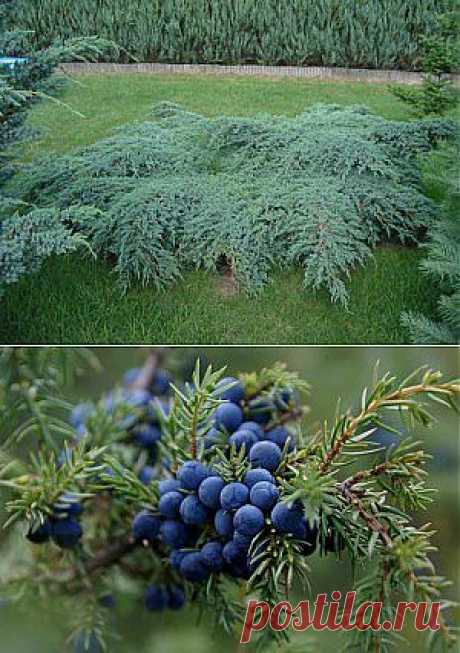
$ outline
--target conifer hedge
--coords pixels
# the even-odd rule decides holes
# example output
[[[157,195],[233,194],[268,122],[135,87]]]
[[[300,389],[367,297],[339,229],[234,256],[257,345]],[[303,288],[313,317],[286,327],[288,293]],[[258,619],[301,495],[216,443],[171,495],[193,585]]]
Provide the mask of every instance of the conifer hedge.
[[[275,0],[77,0],[18,0],[13,19],[17,28],[35,31],[36,46],[43,47],[56,40],[85,35],[96,35],[113,40],[142,61],[193,63],[256,63],[276,65],[323,65],[353,67],[417,69],[420,58],[419,36],[430,34],[438,14],[449,7],[451,0],[286,0],[282,2]]]

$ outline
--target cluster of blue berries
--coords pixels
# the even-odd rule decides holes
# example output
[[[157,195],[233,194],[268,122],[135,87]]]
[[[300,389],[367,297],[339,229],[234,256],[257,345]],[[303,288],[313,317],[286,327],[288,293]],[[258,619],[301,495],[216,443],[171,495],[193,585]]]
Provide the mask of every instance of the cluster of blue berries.
[[[253,571],[251,560],[257,552],[257,544],[252,546],[254,538],[266,528],[273,528],[281,534],[287,534],[301,541],[306,556],[316,549],[317,529],[308,525],[300,505],[289,506],[281,501],[279,486],[274,475],[286,453],[295,450],[295,437],[283,424],[288,413],[298,408],[294,392],[289,389],[277,390],[262,396],[248,395],[240,381],[231,376],[220,380],[214,395],[223,401],[214,412],[212,428],[204,436],[204,448],[208,457],[214,447],[231,447],[249,460],[250,466],[241,480],[226,481],[211,467],[198,460],[187,461],[178,469],[174,478],[159,481],[159,503],[157,512],[143,511],[134,518],[132,529],[134,538],[145,543],[161,542],[169,552],[170,565],[186,580],[192,582],[204,582],[213,573],[226,573],[238,578],[248,578]]]
[[[128,371],[123,378],[124,388],[121,393],[110,393],[103,399],[105,410],[111,415],[121,401],[133,407],[133,412],[122,419],[121,427],[127,431],[129,442],[140,448],[146,454],[142,459],[146,461],[138,471],[140,480],[147,485],[156,477],[155,464],[157,460],[157,444],[161,437],[157,408],[152,402],[158,402],[158,406],[164,413],[168,413],[171,376],[167,371],[161,370],[156,371],[148,390],[130,389],[131,385],[142,371],[136,368]],[[70,494],[66,494],[53,506],[52,515],[36,528],[30,528],[27,537],[31,542],[39,544],[52,540],[61,548],[72,548],[77,545],[83,534],[81,525],[78,519],[83,511],[83,506]],[[72,412],[69,421],[76,431],[75,444],[87,436],[87,422],[96,409],[91,403],[84,403],[76,406]],[[57,461],[58,467],[64,466],[71,456],[71,448],[67,447],[60,454]]]
[[[258,443],[263,442],[272,443],[272,470],[278,466],[281,453],[284,449],[290,452],[295,449],[295,437],[284,425],[273,423],[275,417],[281,418],[295,407],[295,394],[289,389],[278,390],[273,396],[248,396],[241,382],[233,377],[226,377],[220,381],[215,391],[216,397],[226,401],[219,405],[214,414],[214,425],[206,435],[204,445],[207,450],[225,440],[239,452],[244,448],[245,455],[250,455],[255,448],[253,456],[257,458],[261,449]],[[269,451],[266,447],[263,451]]]
[[[155,468],[158,458],[158,443],[161,439],[161,427],[158,415],[158,409],[167,415],[170,409],[171,375],[165,370],[157,369],[149,386],[146,390],[129,390],[130,386],[136,381],[142,370],[138,368],[134,368],[127,371],[122,379],[127,389],[128,395],[139,401],[144,409],[141,419],[137,418],[133,423],[129,424],[127,429],[131,443],[138,447],[144,453],[146,458],[138,472],[139,479],[146,485],[150,484],[157,476]]]
[[[155,373],[147,390],[135,389],[131,387],[141,373],[140,368],[134,368],[127,371],[123,378],[124,388],[121,393],[109,393],[104,399],[104,406],[108,414],[112,414],[121,402],[133,407],[133,413],[126,416],[118,425],[127,432],[128,441],[144,453],[141,466],[138,472],[140,480],[147,485],[156,477],[155,465],[158,457],[158,443],[161,438],[161,430],[158,409],[167,415],[171,407],[169,401],[171,377],[167,371],[159,369]],[[77,432],[76,442],[86,436],[87,420],[94,412],[94,407],[90,404],[81,404],[76,406],[71,415],[70,422]],[[62,451],[58,463],[62,464],[66,461],[67,452]]]
[[[257,544],[251,548],[254,538],[266,528],[273,528],[282,535],[289,535],[300,541],[305,555],[310,555],[316,548],[318,529],[309,525],[299,504],[289,505],[281,501],[279,486],[273,474],[280,461],[280,449],[271,442],[263,441],[254,446],[251,452],[258,446],[256,461],[240,481],[227,482],[213,469],[196,460],[186,462],[177,471],[176,478],[160,481],[158,513],[143,511],[134,518],[132,529],[134,538],[145,543],[162,542],[169,552],[170,564],[184,579],[193,583],[206,581],[212,573],[227,573],[237,578],[248,578],[253,570],[251,559],[257,549]],[[274,464],[273,447],[278,449],[277,459],[278,464]]]
[[[54,506],[52,515],[36,528],[31,528],[26,536],[32,543],[39,544],[43,544],[51,539],[60,548],[67,549],[75,547],[78,543],[82,536],[83,531],[78,519],[83,510],[82,504],[71,494],[67,494],[62,496]]]

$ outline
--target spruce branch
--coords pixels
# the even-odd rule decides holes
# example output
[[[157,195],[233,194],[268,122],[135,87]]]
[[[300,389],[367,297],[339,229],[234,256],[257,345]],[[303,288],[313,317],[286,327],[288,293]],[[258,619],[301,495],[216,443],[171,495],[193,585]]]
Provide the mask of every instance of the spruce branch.
[[[88,500],[81,518],[85,536],[80,546],[64,553],[52,544],[33,555],[22,578],[11,576],[11,586],[45,584],[48,591],[77,596],[91,604],[103,583],[108,583],[116,570],[138,582],[180,586],[202,614],[212,613],[216,625],[233,633],[242,625],[243,599],[252,592],[272,605],[287,597],[295,583],[308,590],[311,572],[307,560],[316,548],[321,555],[335,554],[338,560],[348,558],[357,572],[364,570],[365,577],[358,580],[358,597],[381,598],[386,619],[393,615],[398,597],[417,597],[431,602],[438,599],[448,585],[445,579],[437,575],[429,557],[434,550],[431,540],[433,531],[429,524],[417,528],[409,511],[429,506],[433,491],[427,485],[426,463],[429,458],[420,443],[404,437],[398,446],[388,448],[384,457],[372,458],[374,428],[384,424],[381,411],[394,408],[417,424],[430,424],[432,419],[419,397],[423,396],[455,409],[454,397],[460,390],[458,381],[442,382],[440,374],[426,371],[418,382],[412,376],[400,383],[387,375],[376,383],[370,396],[363,392],[360,412],[339,414],[331,430],[326,427],[305,444],[301,437],[291,452],[286,441],[278,468],[271,470],[279,495],[277,503],[294,507],[309,539],[298,539],[278,522],[272,512],[267,512],[262,529],[253,538],[243,565],[234,574],[213,572],[205,582],[193,584],[172,565],[171,552],[162,535],[139,543],[129,534],[129,522],[139,508],[147,508],[155,520],[160,516],[158,480],[176,480],[177,466],[196,457],[227,483],[242,483],[251,464],[243,449],[228,445],[228,433],[222,432],[222,442],[205,450],[203,440],[214,425],[214,412],[221,400],[223,370],[202,372],[197,365],[191,385],[176,388],[170,411],[160,411],[161,435],[159,450],[163,462],[152,471],[159,476],[145,485],[138,477],[138,450],[133,451],[130,431],[133,422],[125,420],[125,413],[114,410],[116,395],[111,396],[106,430],[96,411],[85,424],[87,431],[81,442],[68,450],[69,463],[58,467],[48,447],[31,459],[29,467],[16,469],[6,454],[0,482],[14,496],[8,504],[17,518],[43,518],[51,513],[62,494],[69,491]],[[358,633],[355,650],[386,653],[391,643],[398,642],[399,633]],[[244,381],[264,390],[263,398],[276,403],[286,386],[286,375],[277,379],[271,370],[270,385],[256,374]],[[214,520],[208,519],[185,547],[186,552],[198,552],[206,542],[225,539],[216,534]],[[260,650],[269,643],[287,646],[288,632],[273,633],[267,630],[258,640]],[[150,355],[141,375],[142,381],[135,390],[151,386],[158,360]],[[274,423],[278,414],[301,417],[288,395],[285,410],[272,409],[269,425]],[[433,646],[442,638],[450,645],[456,635],[445,619]],[[88,636],[98,627],[96,602],[88,613]],[[151,418],[158,423],[150,408],[135,414],[135,419]],[[440,598],[445,613],[454,603]],[[240,411],[245,417],[251,415],[252,403]],[[339,441],[338,453],[328,456]],[[102,432],[101,440],[96,439],[100,424]],[[359,470],[348,466],[360,462]]]
[[[387,548],[391,548],[393,545],[392,539],[388,533],[388,527],[382,524],[377,517],[369,512],[365,507],[362,500],[347,484],[343,484],[342,489],[342,494],[349,503],[358,510],[359,514],[371,531],[377,534]]]
[[[369,483],[376,484],[385,491],[404,509],[425,509],[432,503],[435,490],[425,487],[425,482],[428,474],[424,466],[432,457],[419,447],[423,443],[406,438],[398,446],[389,448],[385,461],[367,469],[363,469],[343,481],[340,485],[340,490],[348,488],[354,491],[367,487]]]
[[[246,395],[244,403],[248,403],[255,397],[263,396],[270,397],[275,392],[280,389],[288,389],[296,391],[305,395],[311,390],[310,384],[304,380],[299,378],[298,374],[287,369],[286,363],[277,363],[270,368],[263,368],[259,373],[245,373],[241,375],[242,382],[246,389]]]
[[[156,484],[152,483],[146,485],[139,480],[138,476],[128,469],[122,464],[112,455],[104,455],[103,462],[105,463],[100,476],[100,480],[96,481],[95,489],[104,490],[109,490],[129,505],[145,506],[151,508],[158,504],[158,489]]]
[[[164,434],[159,448],[172,460],[172,468],[181,460],[194,459],[200,456],[199,441],[210,429],[212,425],[212,416],[216,408],[223,402],[216,393],[216,386],[223,376],[225,368],[215,371],[209,366],[201,378],[200,360],[198,358],[192,377],[192,383],[182,390],[172,384],[175,395],[172,407],[168,416],[161,417]],[[225,384],[218,386],[222,393],[233,384]]]
[[[365,390],[362,399],[362,404],[360,412],[354,416],[350,413],[340,416],[337,420],[328,439],[322,459],[319,465],[320,472],[325,473],[343,450],[346,445],[360,437],[355,434],[362,427],[379,420],[381,412],[387,409],[396,409],[401,412],[406,411],[413,420],[427,427],[432,421],[432,417],[426,410],[421,401],[417,401],[418,395],[424,395],[433,401],[455,408],[455,395],[460,392],[460,382],[456,380],[446,383],[440,383],[441,374],[427,369],[420,383],[407,387],[404,382],[396,387],[396,377],[391,377],[387,374],[377,384],[368,398]],[[365,433],[366,437],[372,434],[375,428]]]
[[[69,412],[71,406],[63,397],[62,388],[85,370],[90,369],[97,371],[100,367],[96,357],[89,350],[77,348],[60,349],[55,347],[34,349],[26,348],[5,348],[0,349],[0,410],[2,414],[2,420],[0,424],[0,436],[4,441],[3,448],[8,449],[24,439],[29,438],[57,452],[65,439],[70,441],[74,433],[62,415]]]
[[[348,478],[342,483],[352,487],[359,484],[366,480],[375,479],[382,475],[402,477],[414,477],[418,478],[427,476],[426,470],[421,469],[420,465],[432,458],[421,449],[414,451],[404,452],[399,455],[398,450],[394,450],[390,458],[383,462],[375,465],[369,469],[362,469],[351,477]],[[421,442],[410,443],[410,449],[421,444]]]
[[[4,525],[5,529],[15,521],[24,520],[34,523],[43,523],[46,517],[52,514],[53,508],[64,494],[71,492],[75,499],[87,498],[93,494],[85,489],[80,491],[80,486],[103,470],[101,457],[104,452],[104,448],[86,450],[80,445],[68,451],[66,464],[59,467],[53,452],[46,457],[44,453],[39,452],[36,458],[32,460],[32,468],[28,474],[10,480],[0,479],[0,485],[9,489],[17,496],[6,503],[5,508],[10,515]]]

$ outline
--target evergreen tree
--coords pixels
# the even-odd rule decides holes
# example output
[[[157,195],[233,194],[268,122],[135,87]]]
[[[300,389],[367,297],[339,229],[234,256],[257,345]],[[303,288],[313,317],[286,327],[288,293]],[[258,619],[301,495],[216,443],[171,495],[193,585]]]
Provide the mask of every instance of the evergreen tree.
[[[458,12],[458,7],[456,1],[450,12],[441,14],[431,34],[420,36],[420,43],[422,52],[421,63],[423,74],[423,82],[421,88],[413,88],[401,85],[393,85],[389,88],[395,96],[407,103],[412,107],[417,115],[443,115],[456,106],[458,102],[458,93],[450,76],[451,73],[458,72],[459,67]]]

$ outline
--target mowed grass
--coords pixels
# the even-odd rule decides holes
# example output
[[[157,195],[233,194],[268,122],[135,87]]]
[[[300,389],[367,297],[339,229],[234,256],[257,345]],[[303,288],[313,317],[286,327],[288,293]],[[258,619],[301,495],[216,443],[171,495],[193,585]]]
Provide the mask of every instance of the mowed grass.
[[[176,102],[193,111],[209,116],[222,115],[235,115],[248,116],[266,112],[275,115],[295,116],[308,106],[319,102],[344,105],[357,104],[365,105],[387,119],[402,120],[411,117],[407,107],[387,92],[385,85],[375,84],[241,76],[181,74],[166,75],[160,74],[89,74],[74,76],[74,83],[69,85],[59,98],[77,112],[83,114],[84,118],[72,113],[56,103],[43,102],[34,109],[29,123],[45,131],[43,137],[27,148],[28,156],[44,150],[63,152],[77,146],[90,144],[110,134],[114,127],[148,118],[150,109],[154,103],[162,101]]]
[[[50,260],[39,273],[10,289],[4,298],[0,330],[0,341],[7,343],[107,343],[236,344],[291,344],[396,343],[401,341],[400,309],[434,311],[437,293],[433,289],[427,294],[426,281],[416,272],[421,256],[418,251],[383,247],[376,251],[375,260],[353,274],[350,283],[351,299],[348,311],[331,303],[326,291],[314,295],[302,286],[301,271],[279,272],[256,299],[241,295],[224,298],[219,291],[216,277],[201,271],[189,272],[182,281],[162,292],[156,292],[148,288],[134,288],[125,295],[121,294],[114,276],[106,265],[99,261],[82,262],[78,256]]]
[[[336,344],[403,343],[408,339],[401,327],[400,316],[403,310],[412,310],[434,315],[438,290],[420,275],[418,267],[422,255],[417,249],[389,246],[379,248],[366,267],[354,271],[349,282],[350,300],[348,310],[332,304],[326,292],[313,293],[302,286],[302,271],[274,272],[272,283],[254,298],[243,295],[226,297],[220,292],[218,277],[200,271],[190,272],[176,285],[161,292],[149,288],[133,287],[125,296],[120,292],[116,277],[107,263],[77,256],[51,260],[39,271],[9,289],[0,304],[0,341],[6,343],[117,343],[234,344]],[[29,123],[42,129],[42,138],[26,147],[23,154],[26,159],[43,152],[62,152],[91,143],[110,134],[113,128],[125,123],[148,118],[150,107],[156,102],[164,100],[180,103],[189,110],[209,115],[252,115],[262,112],[293,116],[313,103],[364,104],[388,119],[408,119],[410,115],[406,107],[387,92],[385,86],[374,84],[206,75],[144,75],[111,74],[79,76],[59,98],[86,117],[81,118],[53,102],[43,102],[34,109]]]

